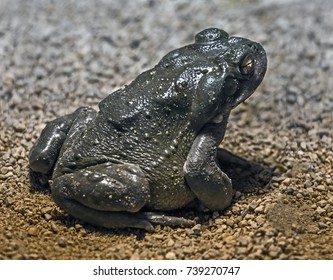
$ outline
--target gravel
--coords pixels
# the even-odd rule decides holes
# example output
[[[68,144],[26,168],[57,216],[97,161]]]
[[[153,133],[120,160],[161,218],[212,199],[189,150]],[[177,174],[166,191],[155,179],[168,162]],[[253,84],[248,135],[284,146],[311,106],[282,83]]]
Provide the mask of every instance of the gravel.
[[[332,23],[333,4],[331,0],[312,1],[305,4],[301,1],[254,0],[235,1],[97,1],[46,1],[2,0],[0,4],[0,248],[0,259],[333,259],[333,152],[332,147],[333,91],[333,46]],[[267,51],[270,64],[264,82],[253,96],[232,113],[223,146],[232,151],[273,171],[273,176],[267,185],[237,190],[233,204],[225,211],[210,211],[181,210],[176,213],[196,217],[197,223],[193,228],[156,227],[156,233],[147,233],[137,229],[110,230],[94,227],[72,218],[58,208],[51,199],[48,190],[32,190],[28,177],[27,160],[29,150],[47,121],[71,112],[79,106],[97,106],[98,102],[109,93],[129,82],[144,70],[154,65],[167,52],[192,41],[194,33],[210,26],[223,28],[231,34],[243,36],[262,43]]]

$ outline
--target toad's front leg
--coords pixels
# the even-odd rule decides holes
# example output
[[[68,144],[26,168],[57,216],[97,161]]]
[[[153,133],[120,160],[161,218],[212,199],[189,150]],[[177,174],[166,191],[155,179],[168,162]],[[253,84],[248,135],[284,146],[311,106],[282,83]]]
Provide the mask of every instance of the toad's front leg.
[[[223,137],[222,133],[225,129],[220,127],[222,126],[214,123],[204,128],[199,134],[195,140],[188,155],[184,168],[184,172],[186,181],[189,186],[201,202],[211,210],[222,210],[229,206],[231,202],[233,194],[232,184],[230,178],[221,170],[216,161],[217,146]]]

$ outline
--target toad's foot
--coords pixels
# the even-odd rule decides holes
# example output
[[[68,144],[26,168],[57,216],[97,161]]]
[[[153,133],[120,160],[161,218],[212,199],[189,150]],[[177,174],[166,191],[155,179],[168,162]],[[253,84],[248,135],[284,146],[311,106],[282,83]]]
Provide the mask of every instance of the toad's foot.
[[[143,213],[138,213],[138,216],[140,216],[148,221],[152,224],[159,225],[172,226],[191,227],[195,225],[195,223],[193,220],[184,218],[182,217],[169,216],[162,213],[156,212],[141,212]]]
[[[112,229],[117,228],[129,228],[127,227],[143,229],[149,232],[155,232],[153,225],[179,226],[186,227],[190,227],[195,225],[195,221],[179,217],[168,216],[161,213],[145,212],[141,212],[131,213],[123,211],[121,212],[117,212],[101,211],[89,208],[85,206],[78,202],[71,200],[64,200],[62,203],[62,208],[66,211],[70,211],[72,216],[80,219],[85,221],[90,224],[103,227]]]

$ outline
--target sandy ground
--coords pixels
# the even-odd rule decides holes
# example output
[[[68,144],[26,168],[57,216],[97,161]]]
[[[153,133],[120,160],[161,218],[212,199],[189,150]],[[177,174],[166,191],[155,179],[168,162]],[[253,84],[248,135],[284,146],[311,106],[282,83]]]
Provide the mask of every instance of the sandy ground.
[[[333,38],[333,1],[289,1],[260,0],[228,1],[120,1],[22,1],[1,0],[0,5],[0,231],[0,259],[333,259],[333,153],[332,148],[333,90]],[[94,227],[72,218],[58,208],[50,197],[49,190],[32,190],[28,177],[27,158],[30,149],[46,122],[84,105],[96,106],[102,98],[130,81],[143,71],[154,65],[167,52],[192,41],[195,33],[210,26],[222,28],[234,35],[243,36],[262,43],[267,51],[270,65],[264,82],[251,98],[233,112],[223,145],[232,151],[273,171],[271,181],[265,187],[254,184],[251,188],[238,190],[233,203],[226,211],[216,212],[182,210],[177,213],[197,217],[198,225],[190,229],[163,227],[157,227],[155,234],[133,229],[111,230]]]

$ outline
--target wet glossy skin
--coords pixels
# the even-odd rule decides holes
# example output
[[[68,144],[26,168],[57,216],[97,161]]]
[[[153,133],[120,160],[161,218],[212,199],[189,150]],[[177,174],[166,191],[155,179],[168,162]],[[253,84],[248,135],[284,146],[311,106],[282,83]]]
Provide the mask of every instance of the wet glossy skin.
[[[266,69],[266,53],[259,44],[242,38],[232,37],[222,30],[211,28],[198,33],[193,44],[175,50],[166,55],[154,68],[143,73],[127,86],[111,94],[99,103],[99,112],[89,108],[80,108],[73,113],[49,122],[31,151],[29,160],[32,184],[44,184],[52,177],[51,194],[59,206],[73,216],[93,224],[110,228],[121,227],[134,227],[152,230],[152,224],[184,225],[189,226],[194,222],[181,218],[169,217],[156,212],[180,208],[197,198],[210,210],[222,210],[229,206],[232,198],[232,185],[230,179],[221,170],[218,163],[223,153],[218,152],[218,147],[224,136],[229,115],[232,109],[251,95],[263,79]]]

